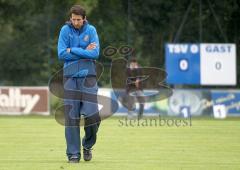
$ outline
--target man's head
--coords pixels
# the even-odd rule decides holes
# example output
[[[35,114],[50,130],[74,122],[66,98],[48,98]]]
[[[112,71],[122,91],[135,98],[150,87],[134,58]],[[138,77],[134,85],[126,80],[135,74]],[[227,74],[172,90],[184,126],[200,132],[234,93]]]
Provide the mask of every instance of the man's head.
[[[86,18],[86,12],[84,8],[79,5],[75,5],[71,7],[70,12],[70,19],[72,23],[72,24],[76,29],[80,29],[82,25],[83,25]]]
[[[130,69],[134,68],[138,68],[139,66],[138,67],[138,63],[136,59],[137,58],[131,58],[129,65]]]

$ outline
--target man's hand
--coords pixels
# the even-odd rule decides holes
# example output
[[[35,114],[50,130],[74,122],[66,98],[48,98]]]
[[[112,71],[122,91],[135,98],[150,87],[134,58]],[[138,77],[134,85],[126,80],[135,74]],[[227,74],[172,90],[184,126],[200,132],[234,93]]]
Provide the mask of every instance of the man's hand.
[[[90,44],[89,44],[86,49],[88,50],[92,50],[96,48],[96,43],[95,42]]]
[[[89,44],[86,49],[88,50],[92,50],[96,48],[96,43],[95,42],[90,44]],[[67,52],[70,53],[71,52],[71,48],[67,48]]]

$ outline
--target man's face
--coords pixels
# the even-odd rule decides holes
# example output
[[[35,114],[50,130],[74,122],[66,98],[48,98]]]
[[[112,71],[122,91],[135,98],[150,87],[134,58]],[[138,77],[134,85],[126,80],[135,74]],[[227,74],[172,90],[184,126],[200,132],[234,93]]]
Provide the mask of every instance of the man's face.
[[[138,68],[138,66],[137,62],[131,62],[130,65],[130,69]]]
[[[72,14],[70,20],[71,18],[72,25],[73,23],[74,28],[78,29],[82,28],[81,27],[84,23],[84,18],[80,15]]]

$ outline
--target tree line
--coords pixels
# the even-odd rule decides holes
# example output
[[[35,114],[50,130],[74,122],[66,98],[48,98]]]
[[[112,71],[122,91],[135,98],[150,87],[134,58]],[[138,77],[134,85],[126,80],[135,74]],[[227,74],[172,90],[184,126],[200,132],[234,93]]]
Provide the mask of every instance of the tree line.
[[[160,0],[149,0],[147,1],[137,0],[42,0],[0,0],[0,80],[0,85],[47,85],[48,81],[52,74],[62,67],[62,63],[57,60],[57,41],[60,28],[69,18],[68,11],[72,5],[77,3],[83,5],[87,10],[87,18],[97,29],[101,44],[101,52],[99,62],[103,63],[105,70],[99,83],[104,86],[109,86],[109,72],[111,60],[103,55],[103,50],[108,46],[112,46],[118,48],[124,45],[128,45],[134,48],[136,53],[137,58],[141,65],[164,68],[164,47],[165,43],[174,42],[201,43],[199,42],[214,43],[236,43],[238,52],[240,39],[240,1],[236,0],[172,0],[168,1]],[[238,79],[240,74],[240,68],[238,68]],[[240,61],[237,59],[238,65],[240,65]]]

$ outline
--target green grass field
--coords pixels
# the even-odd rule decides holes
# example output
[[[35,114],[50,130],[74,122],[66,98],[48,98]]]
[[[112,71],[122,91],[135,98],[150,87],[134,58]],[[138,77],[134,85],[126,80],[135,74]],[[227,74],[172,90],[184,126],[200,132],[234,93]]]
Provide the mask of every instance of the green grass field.
[[[93,154],[93,160],[85,163],[82,159],[79,164],[68,164],[65,155],[65,148],[64,127],[56,123],[53,117],[10,117],[0,116],[0,170],[73,170],[77,169],[82,170],[88,169],[101,170],[146,170],[165,169],[182,170],[187,169],[191,170],[198,169],[211,170],[209,169],[225,170],[240,169],[240,119],[215,120],[209,119],[192,119],[192,126],[179,127],[157,126],[122,126],[117,117],[108,119],[103,121],[99,130],[97,143],[94,147]]]

